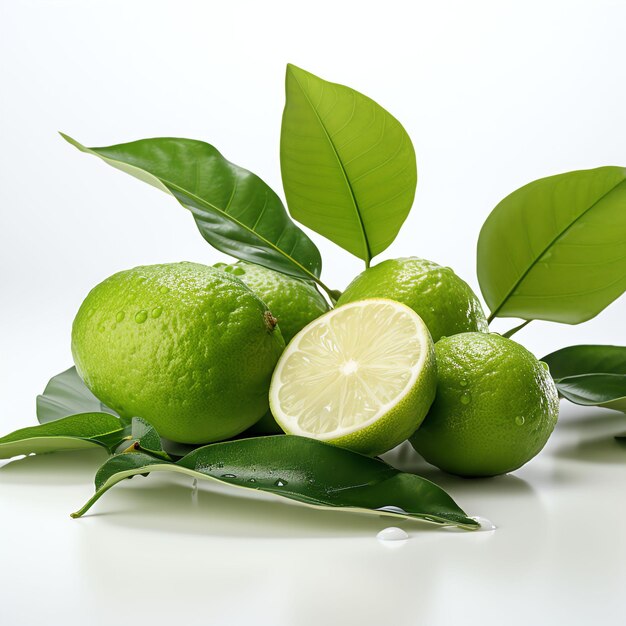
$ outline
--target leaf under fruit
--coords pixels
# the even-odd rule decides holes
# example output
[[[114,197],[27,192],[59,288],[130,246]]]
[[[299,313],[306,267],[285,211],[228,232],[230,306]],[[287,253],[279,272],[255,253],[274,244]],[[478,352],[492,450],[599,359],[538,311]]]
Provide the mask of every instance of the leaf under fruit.
[[[476,529],[480,524],[468,517],[447,493],[431,482],[415,475],[401,472],[383,462],[334,446],[311,439],[287,435],[243,439],[213,444],[198,448],[175,463],[160,460],[141,452],[113,456],[96,473],[94,496],[72,517],[80,517],[108,490],[122,480],[134,475],[160,471],[181,472],[195,478],[214,480],[242,489],[257,490],[313,507],[422,520],[439,524],[453,525],[468,529]]]

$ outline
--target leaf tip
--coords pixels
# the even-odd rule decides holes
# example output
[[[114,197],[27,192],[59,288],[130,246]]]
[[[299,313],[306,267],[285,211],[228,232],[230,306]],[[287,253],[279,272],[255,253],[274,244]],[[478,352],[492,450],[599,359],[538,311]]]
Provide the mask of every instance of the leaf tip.
[[[74,139],[61,131],[57,131],[62,138],[71,145],[82,151],[86,151],[88,150],[84,146]]]

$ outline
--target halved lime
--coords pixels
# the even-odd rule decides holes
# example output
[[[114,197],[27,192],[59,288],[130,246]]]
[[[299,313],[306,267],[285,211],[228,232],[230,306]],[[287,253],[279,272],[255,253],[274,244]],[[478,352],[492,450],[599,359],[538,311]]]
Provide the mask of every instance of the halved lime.
[[[433,342],[426,326],[418,314],[403,304],[387,299],[369,299],[348,304],[326,313],[309,324],[296,335],[282,355],[273,374],[270,390],[270,406],[276,420],[286,433],[314,438],[370,455],[377,455],[389,450],[408,438],[421,424],[434,398],[436,389],[436,368]]]

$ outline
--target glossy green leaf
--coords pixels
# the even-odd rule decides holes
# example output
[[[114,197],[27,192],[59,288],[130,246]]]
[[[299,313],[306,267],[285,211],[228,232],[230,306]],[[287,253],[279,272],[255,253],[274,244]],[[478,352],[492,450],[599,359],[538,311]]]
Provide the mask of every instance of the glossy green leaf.
[[[43,394],[37,397],[37,416],[40,423],[48,423],[65,417],[82,413],[101,413],[114,415],[124,427],[123,436],[111,442],[112,449],[120,452],[134,446],[156,456],[167,459],[171,456],[181,457],[198,447],[169,441],[160,437],[155,429],[147,421],[135,417],[132,421],[121,417],[111,409],[99,401],[86,386],[78,374],[74,366],[51,379],[45,389]]]
[[[50,380],[42,394],[37,396],[36,407],[38,421],[42,424],[80,413],[91,413],[102,412],[117,415],[114,411],[100,402],[85,385],[73,366],[67,370],[55,376]]]
[[[4,459],[27,454],[81,449],[99,446],[109,449],[120,441],[124,430],[120,420],[114,416],[106,413],[84,413],[62,418],[48,423],[20,429],[10,434],[0,438],[0,458]]]
[[[584,405],[595,405],[620,411],[626,412],[626,347],[609,345],[579,345],[565,348],[545,356],[542,360],[548,364],[560,395],[574,403]]]
[[[488,217],[480,233],[478,244],[478,278],[483,295],[491,310],[490,320],[496,317],[516,317],[524,319],[538,319],[575,324],[591,319],[623,293],[626,288],[626,169],[621,167],[601,167],[596,169],[571,172],[537,180],[517,190],[500,202]]]
[[[479,524],[465,514],[448,494],[431,482],[412,474],[403,473],[380,461],[311,439],[293,436],[270,436],[211,444],[197,449],[175,463],[159,460],[142,453],[117,455],[108,460],[96,474],[96,493],[73,517],[83,515],[106,491],[125,478],[139,474],[160,471],[182,472],[192,477],[219,481],[240,488],[259,490],[311,506],[369,513],[421,520],[473,529]]]
[[[395,238],[413,203],[417,181],[415,154],[410,138],[398,120],[371,99],[348,87],[326,81],[293,65],[288,65],[286,75],[286,99],[281,132],[281,167],[284,189],[291,216],[368,263],[370,259],[387,248]]]
[[[314,243],[290,219],[280,199],[269,186],[254,174],[228,161],[211,145],[201,141],[176,138],[153,138],[101,148],[87,148],[68,136],[61,134],[67,141],[83,152],[97,156],[110,165],[158,188],[172,195],[193,214],[197,226],[205,240],[222,252],[298,277],[317,281],[321,270],[321,257]]]
[[[133,417],[129,438],[122,442],[117,449],[118,453],[141,450],[151,455],[167,460],[171,460],[170,456],[164,451],[161,439],[156,429],[149,423],[145,420],[139,417]]]

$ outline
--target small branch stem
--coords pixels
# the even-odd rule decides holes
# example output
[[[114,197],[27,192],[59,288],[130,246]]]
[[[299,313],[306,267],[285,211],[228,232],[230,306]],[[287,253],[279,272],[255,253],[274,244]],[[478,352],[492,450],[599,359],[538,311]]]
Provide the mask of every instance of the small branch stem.
[[[318,278],[311,274],[312,277],[315,282],[327,295],[330,301],[333,306],[335,305],[338,298],[338,291],[330,288],[326,285]]]
[[[532,320],[526,320],[521,324],[511,329],[502,335],[503,337],[508,338],[509,338],[529,324]]]

